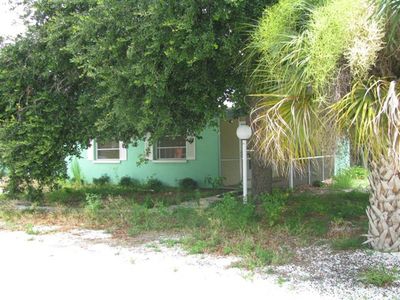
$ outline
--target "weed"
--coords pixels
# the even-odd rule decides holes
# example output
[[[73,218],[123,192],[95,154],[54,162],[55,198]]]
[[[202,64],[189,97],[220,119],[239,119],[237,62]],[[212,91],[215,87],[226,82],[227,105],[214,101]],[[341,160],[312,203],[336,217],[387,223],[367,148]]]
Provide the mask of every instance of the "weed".
[[[364,246],[363,244],[364,240],[360,237],[351,237],[347,238],[344,238],[336,239],[331,242],[331,245],[334,250],[353,250],[357,249],[366,248],[365,244]]]
[[[73,176],[71,180],[76,186],[80,186],[83,185],[84,181],[84,177],[83,172],[81,168],[77,159],[76,157],[72,162],[71,164],[71,168],[72,176]]]
[[[223,199],[223,200],[215,205],[212,210],[212,216],[218,219],[223,227],[228,230],[244,230],[250,227],[255,221],[255,209],[254,205],[250,204],[244,204],[236,198],[231,195],[227,194]]]
[[[208,246],[207,242],[203,240],[197,240],[193,242],[193,243],[186,246],[186,250],[190,253],[188,254],[201,254],[205,252]]]
[[[25,229],[25,233],[29,235],[36,235],[40,234],[40,231],[36,230],[33,225],[33,224],[28,223],[30,224],[26,224]]]
[[[161,240],[160,242],[161,244],[167,246],[165,247],[171,248],[175,247],[175,246],[180,244],[181,242],[180,240],[172,239],[164,239],[166,240]]]
[[[102,207],[102,203],[99,195],[93,194],[86,194],[86,200],[85,211],[89,216],[93,217],[97,216],[99,212]]]
[[[272,226],[276,224],[282,216],[282,214],[285,208],[286,203],[288,199],[288,194],[284,194],[279,192],[273,192],[275,193],[261,195],[259,198],[261,202],[263,216],[261,217],[265,218],[268,225]]]
[[[233,248],[229,246],[225,246],[223,249],[223,253],[224,255],[228,255],[233,253]]]
[[[341,171],[338,175],[333,178],[333,183],[332,187],[336,189],[351,189],[364,188],[368,186],[368,171],[365,169],[361,167],[354,167],[346,169],[345,169]]]
[[[393,269],[389,269],[383,266],[379,266],[381,267],[373,267],[366,270],[365,270],[359,274],[360,281],[365,284],[375,285],[376,286],[381,287],[388,286],[392,284],[398,279],[399,279],[399,273],[398,269],[394,268]]]
[[[281,276],[280,275],[277,279],[277,284],[281,286],[288,281],[287,279]]]
[[[206,178],[205,176],[204,183],[209,186],[210,186],[214,189],[220,188],[222,186],[225,179],[226,178],[221,176],[215,177],[207,176]]]

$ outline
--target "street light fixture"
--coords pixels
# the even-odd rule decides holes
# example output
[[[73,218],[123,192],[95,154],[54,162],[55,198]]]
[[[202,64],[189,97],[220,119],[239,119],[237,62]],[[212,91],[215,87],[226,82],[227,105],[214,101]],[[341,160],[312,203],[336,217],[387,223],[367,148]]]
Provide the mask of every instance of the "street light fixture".
[[[243,185],[243,204],[247,204],[247,140],[251,137],[252,133],[252,132],[251,128],[247,125],[243,124],[240,124],[236,131],[236,134],[238,138],[242,141],[242,155]]]

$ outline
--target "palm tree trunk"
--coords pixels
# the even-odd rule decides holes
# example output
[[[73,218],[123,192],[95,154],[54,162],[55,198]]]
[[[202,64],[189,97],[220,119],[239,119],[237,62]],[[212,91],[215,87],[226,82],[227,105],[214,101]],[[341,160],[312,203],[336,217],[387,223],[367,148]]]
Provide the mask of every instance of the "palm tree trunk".
[[[367,209],[367,214],[369,219],[368,243],[376,250],[388,252],[393,252],[400,251],[400,171],[390,159],[381,159],[380,163],[372,162],[370,167],[371,173],[369,179],[371,187],[370,205]]]

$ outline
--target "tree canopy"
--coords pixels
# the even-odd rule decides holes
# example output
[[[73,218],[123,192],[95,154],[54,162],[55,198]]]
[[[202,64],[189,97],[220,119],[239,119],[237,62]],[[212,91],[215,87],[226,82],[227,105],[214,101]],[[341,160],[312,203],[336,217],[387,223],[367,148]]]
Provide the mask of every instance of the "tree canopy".
[[[264,8],[271,1],[265,0],[175,1],[103,0],[81,0],[63,1],[39,0],[30,2],[32,9],[31,19],[27,34],[0,50],[0,137],[1,163],[8,168],[10,177],[15,183],[36,181],[40,184],[48,183],[65,176],[65,157],[79,154],[81,147],[87,147],[90,139],[94,137],[111,138],[127,141],[143,139],[149,131],[154,138],[167,134],[197,134],[224,110],[223,102],[228,98],[234,101],[240,101],[245,93],[244,72],[238,66],[242,59],[241,50],[247,37],[248,26],[260,17]]]

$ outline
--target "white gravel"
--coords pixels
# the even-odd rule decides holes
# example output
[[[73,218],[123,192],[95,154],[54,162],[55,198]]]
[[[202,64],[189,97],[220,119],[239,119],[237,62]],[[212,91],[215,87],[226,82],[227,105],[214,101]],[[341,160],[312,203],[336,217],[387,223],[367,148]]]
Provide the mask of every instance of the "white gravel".
[[[325,262],[327,249],[317,247],[313,250],[302,250],[317,256],[315,266],[309,262],[303,267],[294,265],[276,268],[277,274],[268,275],[264,273],[253,274],[239,269],[228,267],[238,258],[230,257],[219,257],[204,255],[188,255],[178,247],[168,248],[157,241],[135,246],[121,246],[105,232],[88,230],[73,230],[65,232],[57,232],[55,227],[34,228],[44,233],[37,235],[29,235],[25,232],[0,230],[0,299],[10,300],[17,299],[141,299],[344,299],[352,298],[373,299],[383,298],[394,299],[400,295],[398,286],[392,289],[385,295],[382,289],[368,288],[358,291],[360,286],[352,282],[348,283],[324,281],[326,277],[335,277],[331,262]],[[350,255],[349,259],[362,260],[366,257],[356,253],[354,257]],[[281,284],[277,283],[283,275],[289,281]],[[399,257],[395,257],[393,263],[399,264]],[[320,269],[320,274],[314,274],[315,269]],[[337,258],[328,253],[333,258],[334,263]],[[348,289],[339,293],[342,288]]]

